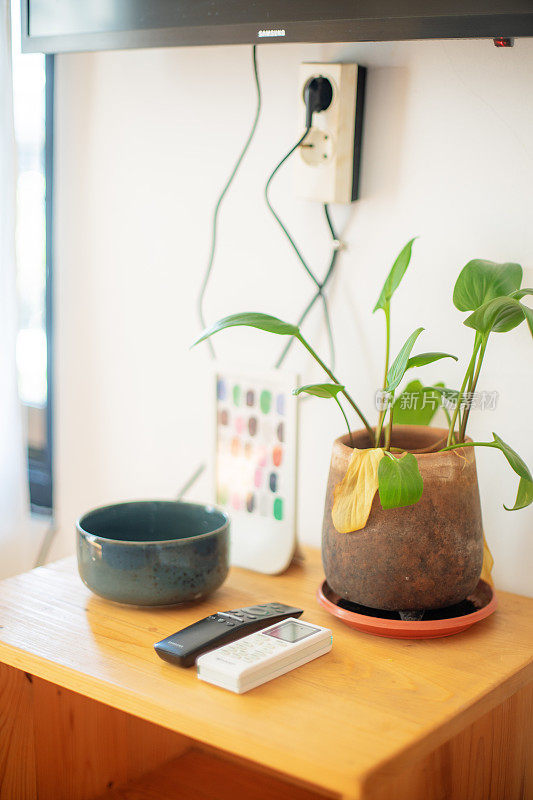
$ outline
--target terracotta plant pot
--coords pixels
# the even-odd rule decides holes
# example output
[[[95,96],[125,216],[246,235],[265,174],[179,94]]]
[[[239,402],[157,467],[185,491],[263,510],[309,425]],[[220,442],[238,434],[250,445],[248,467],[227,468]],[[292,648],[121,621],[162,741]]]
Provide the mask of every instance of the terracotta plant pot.
[[[483,554],[482,520],[474,452],[474,448],[465,448],[458,451],[416,453],[445,440],[447,431],[443,429],[399,425],[394,427],[392,444],[415,453],[424,483],[422,499],[412,506],[383,511],[377,491],[365,529],[351,533],[340,533],[334,528],[331,517],[334,489],[344,476],[352,453],[347,434],[334,442],[326,497],[323,527],[322,558],[327,581],[332,590],[344,599],[372,608],[401,611],[440,608],[460,602],[475,589],[481,573]],[[353,433],[354,445],[361,449],[371,446],[365,430]]]

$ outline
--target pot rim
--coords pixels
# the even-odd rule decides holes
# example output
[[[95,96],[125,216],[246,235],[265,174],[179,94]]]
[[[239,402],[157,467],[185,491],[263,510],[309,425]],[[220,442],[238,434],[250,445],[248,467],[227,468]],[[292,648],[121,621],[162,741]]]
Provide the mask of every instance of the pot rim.
[[[431,426],[413,425],[404,425],[400,424],[394,426],[393,430],[407,432],[413,429],[419,431],[430,430],[441,435],[436,437],[435,442],[436,443],[448,435],[448,428],[439,428]],[[408,449],[405,452],[413,453],[416,458],[427,458],[431,457],[452,455],[455,451],[451,450],[442,452],[442,450],[426,452],[414,452]],[[335,439],[333,445],[350,452],[354,449],[348,443],[350,434],[345,434]],[[365,429],[351,430],[351,435],[363,433],[367,433]],[[467,436],[464,442],[472,442],[473,440]],[[374,448],[361,448],[367,450]],[[376,430],[376,426],[373,426],[373,430]],[[391,454],[397,456],[402,454]]]

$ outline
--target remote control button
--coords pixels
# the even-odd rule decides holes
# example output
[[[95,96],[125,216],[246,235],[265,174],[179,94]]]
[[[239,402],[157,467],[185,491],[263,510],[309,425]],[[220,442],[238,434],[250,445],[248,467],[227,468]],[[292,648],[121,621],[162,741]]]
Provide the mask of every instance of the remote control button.
[[[252,607],[249,607],[243,610],[248,613],[254,615],[261,616],[265,616],[269,614],[268,610],[260,606],[256,606]]]
[[[222,624],[226,621],[224,619],[220,619],[220,618],[216,621],[219,621],[217,622]]]
[[[231,621],[227,620],[229,621],[226,621],[226,625],[232,627],[236,626],[235,625],[235,623]]]

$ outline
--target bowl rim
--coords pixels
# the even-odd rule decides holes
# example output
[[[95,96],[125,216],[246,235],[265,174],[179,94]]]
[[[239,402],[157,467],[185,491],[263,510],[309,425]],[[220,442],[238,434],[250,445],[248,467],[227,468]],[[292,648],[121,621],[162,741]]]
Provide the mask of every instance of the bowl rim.
[[[185,501],[153,498],[154,499],[129,500],[98,506],[87,511],[77,518],[75,525],[78,534],[93,541],[99,541],[117,544],[146,546],[147,545],[160,545],[182,542],[191,542],[218,534],[229,528],[230,519],[227,513],[215,504],[205,504]],[[219,528],[207,532],[184,538],[136,541],[124,539],[114,539],[91,533],[83,528],[82,523],[84,519],[92,513],[128,505],[143,505],[149,503],[190,506],[206,509],[210,512],[216,512],[222,515],[225,521]]]

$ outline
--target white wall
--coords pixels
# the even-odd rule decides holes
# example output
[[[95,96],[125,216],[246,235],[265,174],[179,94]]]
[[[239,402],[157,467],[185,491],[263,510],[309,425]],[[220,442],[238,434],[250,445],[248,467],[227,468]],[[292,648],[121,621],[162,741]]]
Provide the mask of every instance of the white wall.
[[[187,350],[198,328],[194,303],[208,254],[210,218],[214,202],[249,129],[254,105],[250,47],[223,47],[68,55],[57,58],[56,378],[57,512],[61,530],[51,556],[73,551],[75,516],[96,504],[130,497],[171,496],[209,451],[207,424],[211,408],[208,349]],[[533,266],[532,212],[533,160],[533,40],[517,40],[513,50],[497,50],[490,41],[470,41],[337,45],[267,45],[257,51],[265,103],[256,139],[222,211],[218,255],[206,306],[209,321],[238,310],[262,310],[293,320],[312,291],[308,280],[266,210],[262,194],[266,175],[302,131],[296,100],[298,64],[305,60],[355,60],[369,67],[360,201],[350,207],[334,207],[333,215],[347,243],[331,293],[340,377],[349,384],[369,415],[383,368],[383,319],[370,313],[384,278],[397,252],[411,236],[418,235],[411,267],[395,302],[393,316],[394,350],[417,325],[426,326],[422,347],[449,350],[461,356],[462,369],[447,362],[425,369],[426,380],[441,378],[457,387],[473,337],[450,302],[457,271],[473,256]],[[501,392],[498,410],[472,413],[471,434],[485,440],[494,429],[533,465],[531,426],[531,340],[523,325],[517,332],[493,336],[480,387]],[[533,536],[531,511],[505,513],[501,504],[514,502],[517,480],[498,452],[483,450],[477,453],[486,532],[496,560],[495,575],[499,587],[532,594]],[[317,400],[303,405],[299,521],[301,539],[318,545],[331,441],[344,429],[336,407]],[[274,201],[314,267],[321,272],[329,259],[329,242],[320,206],[296,199],[290,167],[280,174],[273,190]],[[279,350],[279,340],[258,332],[231,331],[214,342],[221,357],[246,352],[255,366],[271,366]],[[325,352],[324,326],[318,310],[306,327],[311,341]],[[319,375],[296,347],[289,365],[311,380]],[[206,498],[206,482],[192,492],[194,499]]]

